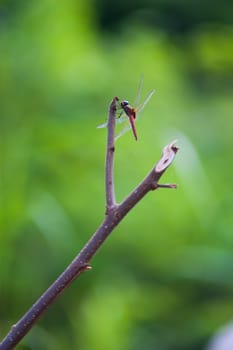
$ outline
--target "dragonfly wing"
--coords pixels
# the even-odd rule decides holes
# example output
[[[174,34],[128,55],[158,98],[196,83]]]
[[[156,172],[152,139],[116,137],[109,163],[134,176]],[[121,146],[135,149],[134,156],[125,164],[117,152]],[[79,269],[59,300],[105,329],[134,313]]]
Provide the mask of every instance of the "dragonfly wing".
[[[125,114],[123,115],[119,118],[116,119],[116,124],[120,124],[127,121],[128,119],[128,118]]]
[[[97,126],[97,128],[103,128],[107,127],[107,123],[108,125],[107,121],[106,123],[104,123],[100,125]]]
[[[128,121],[128,118],[125,114],[120,117],[121,118],[116,118],[116,124],[120,124],[126,121],[127,119]],[[105,122],[105,123],[98,125],[97,128],[106,128],[108,124],[108,122]]]
[[[127,132],[132,129],[131,128],[131,127],[129,123],[127,123],[129,124],[125,126],[115,137],[115,142],[117,140]]]
[[[154,88],[153,91],[152,89],[146,98],[143,102],[143,103],[139,105],[136,109],[137,116],[138,116],[147,104],[155,92]]]

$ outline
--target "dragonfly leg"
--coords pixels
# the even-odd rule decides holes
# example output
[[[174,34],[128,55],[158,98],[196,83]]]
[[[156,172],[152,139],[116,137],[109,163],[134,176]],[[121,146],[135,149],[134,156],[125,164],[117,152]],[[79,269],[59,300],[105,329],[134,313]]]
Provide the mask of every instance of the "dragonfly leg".
[[[117,115],[116,116],[117,119],[121,117],[124,111],[122,109],[121,112]]]

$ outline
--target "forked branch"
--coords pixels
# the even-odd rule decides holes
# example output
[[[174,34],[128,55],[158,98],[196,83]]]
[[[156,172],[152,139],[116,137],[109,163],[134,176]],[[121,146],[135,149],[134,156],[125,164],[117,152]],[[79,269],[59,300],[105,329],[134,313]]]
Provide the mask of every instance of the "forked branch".
[[[16,324],[14,324],[9,332],[5,337],[0,344],[0,350],[10,350],[14,348],[58,297],[82,272],[91,269],[89,262],[109,235],[124,217],[149,191],[157,189],[161,187],[172,188],[176,188],[175,184],[157,184],[160,178],[172,162],[178,149],[173,142],[166,146],[163,151],[162,157],[145,178],[125,200],[121,204],[116,204],[115,195],[113,173],[114,154],[115,148],[114,141],[116,109],[117,98],[116,96],[110,104],[108,120],[108,135],[107,142],[105,175],[106,195],[106,214],[102,223],[81,251],[64,271],[57,279],[44,293]]]

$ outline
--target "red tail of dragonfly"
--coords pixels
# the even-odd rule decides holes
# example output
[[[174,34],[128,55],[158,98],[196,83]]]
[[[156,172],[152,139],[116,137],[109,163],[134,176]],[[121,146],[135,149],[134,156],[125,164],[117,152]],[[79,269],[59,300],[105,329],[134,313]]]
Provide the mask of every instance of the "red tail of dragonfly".
[[[120,103],[121,107],[127,116],[128,116],[129,120],[132,130],[135,140],[137,140],[138,139],[135,125],[136,113],[136,109],[130,106],[128,101],[125,100]]]

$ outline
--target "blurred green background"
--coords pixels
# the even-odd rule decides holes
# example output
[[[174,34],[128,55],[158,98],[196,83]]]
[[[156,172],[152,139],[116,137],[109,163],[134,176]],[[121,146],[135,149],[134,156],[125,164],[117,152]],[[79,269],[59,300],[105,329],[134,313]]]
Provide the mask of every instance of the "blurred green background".
[[[144,111],[137,125],[139,140],[135,142],[130,131],[116,143],[115,177],[117,198],[120,202],[142,179],[159,158],[164,145],[177,138],[180,150],[175,161],[163,177],[162,182],[178,183],[178,190],[161,190],[151,193],[138,204],[113,233],[92,261],[93,269],[83,275],[67,290],[16,349],[139,350],[194,350],[204,349],[210,338],[219,328],[233,319],[233,188],[232,184],[233,116],[232,80],[233,76],[233,2],[204,1],[140,0],[134,1],[81,0],[52,1],[1,0],[0,5],[0,187],[0,339],[6,334],[10,328],[65,268],[100,224],[105,213],[104,167],[106,130],[95,128],[106,119],[109,102],[115,95],[133,102],[140,77],[144,75],[142,98],[154,87],[157,91]]]

